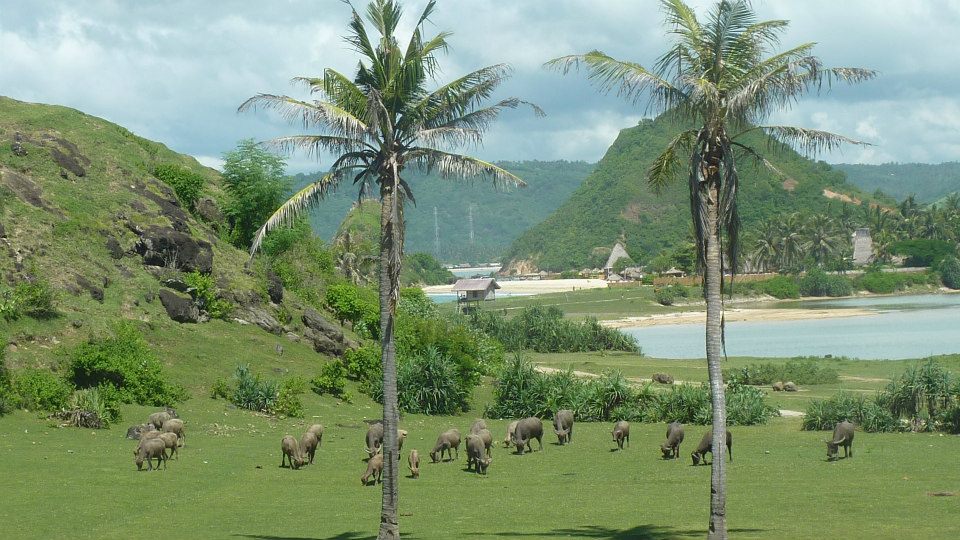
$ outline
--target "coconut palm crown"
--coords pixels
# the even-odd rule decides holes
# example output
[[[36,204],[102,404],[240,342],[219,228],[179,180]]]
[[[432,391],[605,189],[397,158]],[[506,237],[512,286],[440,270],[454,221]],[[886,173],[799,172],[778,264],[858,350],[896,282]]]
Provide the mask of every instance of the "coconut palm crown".
[[[660,189],[675,177],[687,177],[699,265],[703,269],[704,293],[707,303],[706,348],[712,396],[714,438],[709,536],[725,538],[725,405],[720,364],[723,336],[722,279],[725,250],[731,269],[736,269],[740,223],[737,201],[740,180],[736,158],[746,156],[774,169],[759,150],[744,143],[743,136],[760,130],[782,145],[791,145],[804,152],[815,153],[858,141],[824,131],[786,126],[763,124],[772,112],[789,108],[802,94],[828,87],[835,82],[857,83],[875,77],[875,71],[857,68],[827,68],[812,53],[815,43],[807,43],[779,52],[779,37],[789,23],[782,20],[758,21],[748,0],[722,0],[713,6],[701,22],[692,8],[681,0],[661,1],[670,40],[668,48],[651,69],[633,62],[617,60],[599,51],[561,57],[548,62],[547,66],[564,72],[583,69],[602,92],[613,92],[635,103],[646,98],[649,110],[669,114],[687,128],[680,131],[648,169],[648,182]]]
[[[405,167],[412,166],[452,179],[483,176],[497,185],[524,186],[523,180],[491,163],[453,151],[481,142],[484,132],[503,110],[529,104],[537,114],[543,114],[538,107],[515,98],[503,99],[491,105],[484,105],[510,73],[509,67],[501,64],[482,68],[430,91],[427,87],[438,73],[438,54],[447,51],[447,31],[425,39],[423,26],[435,8],[435,0],[428,1],[404,48],[395,34],[402,18],[401,4],[393,0],[372,0],[366,8],[366,21],[350,4],[351,14],[346,42],[360,57],[353,78],[328,67],[321,77],[297,77],[293,81],[306,85],[317,99],[306,101],[283,95],[258,94],[239,106],[241,111],[262,108],[270,109],[316,133],[280,137],[267,142],[282,151],[304,150],[317,157],[326,152],[337,156],[326,175],[300,190],[271,215],[254,237],[250,255],[257,253],[266,232],[291,223],[347,178],[359,187],[361,195],[377,188],[381,202],[379,276],[384,403],[384,479],[379,538],[399,538],[397,515],[398,454],[396,437],[398,420],[394,320],[399,294],[399,281],[404,235],[403,209],[405,200],[415,201],[411,186],[402,178]]]

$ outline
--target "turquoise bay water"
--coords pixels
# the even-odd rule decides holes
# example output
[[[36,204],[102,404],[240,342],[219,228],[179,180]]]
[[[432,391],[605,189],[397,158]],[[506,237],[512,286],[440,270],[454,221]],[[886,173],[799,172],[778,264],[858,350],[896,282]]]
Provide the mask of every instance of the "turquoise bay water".
[[[726,352],[731,356],[787,357],[812,355],[821,356],[829,354],[864,359],[908,359],[940,354],[960,353],[960,294],[858,298],[785,303],[770,307],[805,309],[858,308],[877,312],[873,315],[794,321],[764,321],[734,322],[726,324]],[[636,337],[646,355],[663,358],[704,358],[705,338],[703,324],[684,324],[623,329]]]

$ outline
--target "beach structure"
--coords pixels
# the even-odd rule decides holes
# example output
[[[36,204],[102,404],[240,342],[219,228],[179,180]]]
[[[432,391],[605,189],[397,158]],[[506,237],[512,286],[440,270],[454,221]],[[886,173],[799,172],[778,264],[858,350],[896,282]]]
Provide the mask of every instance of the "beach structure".
[[[631,259],[625,248],[621,242],[617,242],[614,246],[604,266],[603,271],[605,278],[609,278],[613,271],[614,266],[617,261],[624,258]]]
[[[474,279],[459,279],[453,286],[452,291],[457,294],[458,312],[465,312],[476,308],[479,302],[491,300],[495,300],[495,291],[501,288],[494,278],[476,278]]]
[[[859,228],[852,234],[853,254],[853,262],[854,266],[863,266],[869,264],[873,259],[873,250],[871,234],[869,228]]]

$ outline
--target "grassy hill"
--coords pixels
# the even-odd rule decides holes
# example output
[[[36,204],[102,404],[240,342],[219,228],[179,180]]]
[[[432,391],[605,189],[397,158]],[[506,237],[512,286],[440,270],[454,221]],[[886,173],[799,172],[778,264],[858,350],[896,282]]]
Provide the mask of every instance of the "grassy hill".
[[[46,318],[0,319],[0,339],[6,339],[8,367],[57,366],[62,350],[108,330],[117,320],[135,320],[148,342],[160,352],[164,363],[191,392],[209,392],[193,386],[188,371],[213,369],[211,359],[229,350],[221,376],[228,377],[236,363],[253,363],[275,356],[277,344],[317,361],[323,359],[305,343],[294,343],[282,335],[285,331],[301,333],[300,312],[308,305],[289,290],[280,304],[269,303],[265,271],[259,263],[247,268],[248,255],[219,237],[223,222],[201,219],[181,206],[172,189],[151,174],[158,165],[173,165],[202,176],[205,205],[214,208],[226,198],[217,172],[160,144],[142,138],[117,125],[66,107],[25,103],[0,96],[0,274],[0,290],[31,279],[48,282],[55,298],[56,314]],[[239,317],[252,324],[217,321],[193,325],[173,322],[158,297],[164,279],[183,280],[191,269],[190,249],[207,255],[192,261],[211,276],[218,295],[235,306],[229,320]],[[257,327],[275,325],[271,334]],[[233,348],[237,343],[246,343],[242,350]]]
[[[611,248],[620,236],[625,238],[627,250],[634,259],[647,259],[665,249],[674,247],[687,238],[691,229],[687,186],[681,181],[668,186],[659,196],[646,184],[645,175],[650,164],[679,129],[665,118],[654,120],[644,120],[637,126],[623,130],[594,171],[558,210],[519,237],[505,254],[511,268],[523,271],[542,269],[558,271],[596,265],[590,254],[594,248]],[[786,176],[785,180],[745,159],[740,161],[741,181],[740,209],[745,229],[764,218],[792,211],[823,211],[845,199],[859,201],[871,198],[845,181],[843,174],[824,162],[811,161],[790,150],[768,151],[768,157]],[[767,148],[767,141],[758,136],[748,140],[754,147]]]
[[[931,203],[945,197],[951,193],[960,191],[960,162],[947,162],[939,164],[907,163],[891,163],[879,165],[840,164],[834,166],[846,174],[848,182],[867,192],[880,191],[900,201],[911,195],[915,196],[918,202]]]
[[[501,191],[482,181],[454,181],[441,179],[436,175],[425,175],[412,169],[405,174],[412,187],[417,204],[407,206],[405,217],[407,222],[406,251],[411,252],[428,252],[444,262],[484,262],[499,258],[512,241],[524,231],[545,218],[565,201],[594,168],[594,164],[562,161],[552,162],[526,161],[522,162],[502,162],[498,164],[522,178],[527,184],[526,188]],[[358,195],[352,184],[345,184],[314,212],[310,222],[321,237],[331,239]],[[294,176],[294,186],[301,186],[317,177],[322,173]],[[434,207],[440,234],[440,251],[436,253]],[[474,237],[471,244],[469,216],[472,212]]]

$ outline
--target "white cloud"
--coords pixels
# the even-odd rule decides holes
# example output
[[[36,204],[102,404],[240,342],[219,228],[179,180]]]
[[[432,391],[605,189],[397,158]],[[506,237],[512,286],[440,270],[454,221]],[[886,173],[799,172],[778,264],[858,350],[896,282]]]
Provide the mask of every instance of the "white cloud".
[[[197,155],[193,157],[202,165],[218,170],[222,172],[225,161],[221,158],[212,156],[202,155]]]

